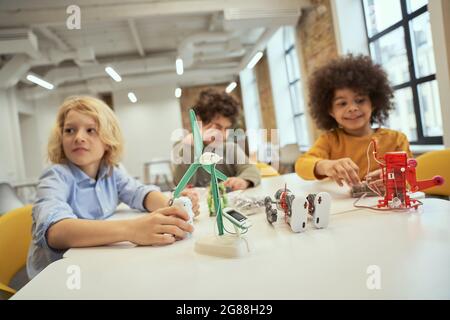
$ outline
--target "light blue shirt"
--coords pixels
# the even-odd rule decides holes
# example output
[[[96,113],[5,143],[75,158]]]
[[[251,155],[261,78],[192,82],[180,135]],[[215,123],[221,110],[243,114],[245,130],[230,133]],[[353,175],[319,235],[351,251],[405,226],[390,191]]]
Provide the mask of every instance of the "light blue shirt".
[[[113,214],[119,202],[123,202],[132,208],[142,211],[146,211],[143,205],[144,198],[151,191],[160,190],[155,186],[146,186],[131,177],[121,169],[114,167],[110,176],[110,167],[104,165],[100,167],[97,181],[91,178],[74,164],[70,163],[66,165],[60,164],[53,165],[46,169],[41,176],[37,190],[37,197],[32,210],[33,221],[32,230],[32,242],[28,253],[27,266],[27,273],[31,279],[51,263],[61,258],[66,250],[56,250],[49,247],[46,234],[50,226],[59,221],[67,218],[75,219],[104,220]]]

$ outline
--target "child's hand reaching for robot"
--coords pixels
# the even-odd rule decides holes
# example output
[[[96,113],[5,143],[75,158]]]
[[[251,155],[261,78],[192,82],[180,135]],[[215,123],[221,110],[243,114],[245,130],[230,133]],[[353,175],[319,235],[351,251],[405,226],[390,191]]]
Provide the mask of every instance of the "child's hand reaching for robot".
[[[381,177],[382,172],[381,169],[377,169],[367,174],[367,176],[365,178],[368,183],[378,181],[382,181],[382,175]]]
[[[382,171],[380,168],[369,173],[365,178],[366,181],[369,186],[373,189],[380,192],[380,193],[384,193],[384,185],[382,177]]]
[[[243,190],[249,187],[249,181],[243,179],[238,177],[230,177],[224,182],[224,186],[227,187],[231,188],[234,191],[239,190]]]
[[[330,177],[332,179],[340,186],[343,186],[343,182],[350,186],[352,186],[360,183],[359,174],[359,167],[349,158],[343,158],[335,160],[322,160],[316,163],[315,172],[317,175]]]
[[[190,188],[186,188],[180,193],[182,197],[183,196],[189,197],[192,203],[192,209],[196,217],[199,213],[199,197],[198,192],[194,189]]]

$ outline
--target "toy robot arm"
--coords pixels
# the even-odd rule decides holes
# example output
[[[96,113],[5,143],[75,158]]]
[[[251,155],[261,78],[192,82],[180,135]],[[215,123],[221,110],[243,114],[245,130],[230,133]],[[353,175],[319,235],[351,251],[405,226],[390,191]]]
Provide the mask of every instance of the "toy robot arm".
[[[426,189],[432,187],[436,186],[441,185],[445,182],[443,177],[438,175],[433,177],[432,179],[429,179],[417,181],[416,175],[416,171],[415,167],[417,166],[417,161],[414,159],[408,159],[408,164],[406,177],[407,181],[410,185],[410,188],[412,192],[414,192]]]

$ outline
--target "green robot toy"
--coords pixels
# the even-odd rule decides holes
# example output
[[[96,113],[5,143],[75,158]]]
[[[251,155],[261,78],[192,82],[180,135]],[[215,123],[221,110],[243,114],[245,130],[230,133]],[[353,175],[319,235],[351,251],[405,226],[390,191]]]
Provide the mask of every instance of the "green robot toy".
[[[221,202],[221,208],[223,208],[227,207],[228,203],[228,201],[226,193],[226,189],[223,183],[219,183],[218,186],[220,202]],[[207,201],[210,216],[216,216],[216,210],[214,205],[214,201],[212,193],[212,189],[210,185],[208,192]]]

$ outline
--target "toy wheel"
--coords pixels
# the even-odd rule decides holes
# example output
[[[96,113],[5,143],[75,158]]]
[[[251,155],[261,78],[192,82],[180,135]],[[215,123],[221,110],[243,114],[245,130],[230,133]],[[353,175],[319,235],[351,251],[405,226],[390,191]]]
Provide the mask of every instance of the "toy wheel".
[[[274,196],[276,200],[279,200],[281,197],[281,195],[284,190],[285,189],[279,189],[275,194]]]
[[[292,209],[292,204],[295,197],[295,196],[291,194],[292,195],[288,195],[286,198],[286,203],[288,208],[291,209]]]
[[[267,195],[264,199],[264,204],[266,208],[271,208],[272,205],[272,201],[270,197],[268,196]]]
[[[273,209],[271,213],[272,222],[276,222],[277,220],[277,213],[276,209]]]
[[[290,190],[288,189],[283,189],[285,188],[277,190],[277,192],[275,194],[275,198],[276,200],[280,200],[281,198],[282,193],[285,192],[286,192],[287,195],[292,194]]]

